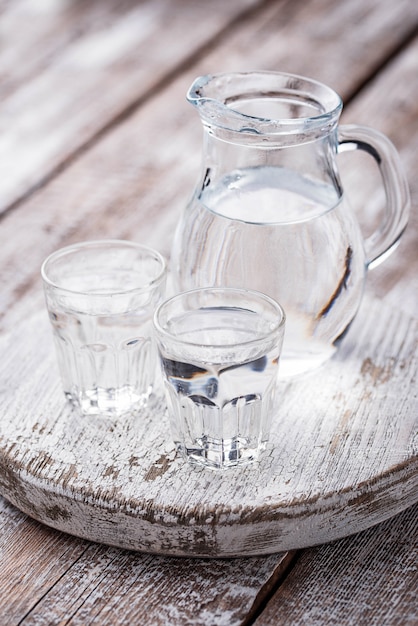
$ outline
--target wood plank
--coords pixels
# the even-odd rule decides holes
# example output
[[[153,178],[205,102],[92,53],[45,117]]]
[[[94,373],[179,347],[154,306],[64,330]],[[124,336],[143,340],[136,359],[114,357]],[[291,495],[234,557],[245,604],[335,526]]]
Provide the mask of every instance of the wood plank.
[[[66,623],[69,619],[71,624],[102,623],[110,626],[114,624],[191,624],[195,626],[211,624],[230,626],[241,623],[253,605],[263,601],[263,588],[267,591],[288,564],[291,557],[276,555],[264,558],[210,561],[153,557],[89,543],[52,530],[27,518],[0,497],[0,555],[2,566],[0,570],[0,614],[2,623],[36,625]]]
[[[414,506],[398,516],[352,538],[338,541],[302,553],[291,572],[255,623],[256,626],[274,626],[281,624],[320,626],[336,625],[347,626],[362,624],[369,626],[415,626],[418,622],[417,588],[418,580],[418,570],[417,565],[418,507]]]
[[[25,321],[0,347],[0,378],[3,389],[0,413],[0,493],[28,515],[53,527],[93,541],[165,555],[224,557],[267,554],[313,545],[353,533],[377,523],[415,503],[418,493],[418,454],[416,436],[418,424],[418,398],[411,392],[418,370],[418,323],[376,301],[363,308],[339,354],[319,371],[283,384],[267,452],[259,465],[223,472],[211,472],[191,467],[175,454],[163,399],[157,396],[149,409],[140,411],[136,416],[118,421],[80,419],[65,401],[59,381],[46,312]]]
[[[88,547],[89,543],[50,529],[28,518],[0,497],[0,590],[0,619],[3,624],[17,624],[35,604],[45,596],[59,579],[66,573],[70,565],[82,556]]]
[[[15,0],[11,2],[7,2],[1,7],[0,34],[1,45],[0,50],[0,97],[2,101],[30,81],[35,79],[63,54],[67,48],[92,32],[111,28],[112,22],[130,11],[139,4],[137,0],[108,1],[95,3],[73,2],[38,2],[31,0]]]
[[[401,155],[402,163],[407,174],[411,195],[411,210],[409,224],[401,240],[399,249],[380,266],[370,271],[368,277],[368,290],[394,307],[402,307],[403,311],[414,317],[418,317],[418,214],[416,210],[418,203],[418,179],[416,175],[418,120],[417,91],[418,55],[418,38],[415,38],[406,49],[389,64],[382,73],[373,79],[367,87],[347,109],[343,116],[343,123],[353,123],[369,125],[386,134],[395,144]],[[347,179],[344,179],[360,220],[367,223],[367,212],[372,218],[382,213],[384,205],[381,182],[369,158],[360,160],[356,152],[344,171]],[[339,163],[343,168],[346,155],[340,155]]]
[[[234,19],[249,8],[258,6],[262,0],[245,0],[235,3],[213,0],[209,8],[203,3],[190,0],[179,0],[174,4],[165,0],[144,0],[139,4],[132,1],[121,3],[113,0],[106,3],[102,10],[96,8],[100,3],[79,2],[70,10],[67,3],[59,9],[48,2],[49,10],[41,3],[20,3],[16,14],[6,21],[6,45],[13,37],[11,30],[17,21],[39,29],[36,37],[27,37],[25,45],[4,47],[2,63],[7,79],[15,66],[25,67],[28,54],[35,59],[40,45],[47,57],[37,63],[38,73],[25,80],[20,78],[18,88],[8,94],[0,106],[0,127],[2,138],[0,145],[0,213],[42,182],[94,136],[127,109],[147,97],[165,81],[169,82],[180,66],[192,58]],[[56,26],[61,33],[65,31],[67,17],[69,21],[68,35],[54,38],[49,48],[41,36]],[[19,53],[20,58],[10,58],[7,53],[11,49]]]
[[[6,329],[25,317],[28,309],[43,305],[38,272],[43,259],[48,253],[64,244],[83,239],[106,237],[130,238],[149,243],[168,255],[176,222],[192,191],[199,165],[201,150],[201,127],[197,116],[185,101],[185,93],[194,76],[214,68],[246,69],[249,59],[241,52],[249,40],[255,50],[251,63],[267,69],[274,67],[303,72],[327,80],[343,93],[350,93],[357,82],[365,79],[379,59],[367,56],[363,65],[356,60],[361,49],[378,49],[382,40],[394,41],[392,33],[399,29],[386,21],[376,20],[376,29],[359,29],[364,40],[360,40],[354,25],[365,18],[365,3],[361,0],[350,2],[352,21],[342,23],[335,3],[331,0],[322,0],[293,10],[291,2],[284,17],[276,4],[247,22],[243,22],[237,32],[200,61],[151,102],[143,106],[129,119],[72,165],[45,189],[2,220],[0,231],[0,277],[2,284],[0,315],[2,327]],[[390,118],[391,107],[385,108],[385,100],[372,98],[365,121],[371,125],[376,114]],[[404,67],[408,82],[410,115],[417,115],[416,80],[410,80],[409,68]],[[416,4],[388,3],[389,13],[395,25],[394,7],[399,7],[413,18]],[[410,132],[401,150],[408,151],[415,145],[414,133]],[[366,12],[369,20],[380,13],[380,3],[375,3]],[[324,37],[322,48],[306,25],[311,24],[313,34],[319,27]],[[415,179],[415,165],[409,160],[406,165],[411,185]],[[323,23],[341,44],[336,46],[334,40],[325,38]],[[363,70],[353,78],[350,70],[353,64]],[[397,74],[402,81],[402,57]],[[305,55],[306,46],[312,47],[312,55]],[[256,48],[255,43],[257,39],[265,44]],[[19,232],[19,246],[14,245]],[[289,50],[294,52],[290,63]],[[388,74],[389,85],[393,77]]]
[[[221,626],[233,626],[241,624],[254,602],[261,587],[279,572],[281,556],[267,559],[241,559],[230,561],[207,561],[183,559],[166,559],[111,549],[92,547],[29,616],[25,623],[48,624],[71,617],[71,624],[82,625],[90,622],[113,625],[132,624],[203,626],[210,624]],[[92,576],[95,580],[93,589],[91,584]]]

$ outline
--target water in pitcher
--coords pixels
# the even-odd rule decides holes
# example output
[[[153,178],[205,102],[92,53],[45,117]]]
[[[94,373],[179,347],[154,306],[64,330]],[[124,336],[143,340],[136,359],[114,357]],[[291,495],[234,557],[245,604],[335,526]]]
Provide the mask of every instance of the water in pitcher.
[[[181,289],[209,286],[245,287],[263,292],[277,300],[286,311],[287,323],[282,356],[281,373],[285,375],[297,374],[322,363],[334,353],[339,340],[354,318],[361,297],[365,268],[363,242],[357,221],[334,186],[322,184],[287,169],[276,167],[257,167],[235,170],[217,184],[205,186],[193,203],[193,216],[178,230],[173,250],[173,261]]]

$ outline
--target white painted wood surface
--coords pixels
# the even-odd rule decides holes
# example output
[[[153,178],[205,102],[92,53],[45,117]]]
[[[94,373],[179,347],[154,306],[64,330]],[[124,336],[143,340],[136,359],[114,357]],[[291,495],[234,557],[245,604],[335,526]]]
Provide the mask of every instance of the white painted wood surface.
[[[364,302],[359,316],[336,357],[319,371],[282,384],[269,450],[258,466],[217,472],[191,467],[178,457],[171,441],[164,402],[156,397],[154,406],[138,416],[116,422],[78,417],[63,400],[45,311],[40,313],[18,327],[1,345],[2,401],[0,411],[0,492],[25,513],[55,528],[91,540],[125,548],[168,555],[221,557],[259,555],[314,545],[352,534],[382,521],[415,503],[418,497],[418,400],[416,392],[418,322],[378,302],[369,300]]]

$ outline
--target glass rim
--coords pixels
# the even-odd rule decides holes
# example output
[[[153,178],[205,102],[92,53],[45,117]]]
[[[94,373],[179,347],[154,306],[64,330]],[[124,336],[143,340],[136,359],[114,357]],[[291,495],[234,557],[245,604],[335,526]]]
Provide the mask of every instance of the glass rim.
[[[219,350],[230,350],[238,346],[246,346],[255,345],[267,339],[273,334],[284,330],[286,319],[286,315],[282,306],[275,300],[269,296],[261,292],[254,290],[242,288],[228,287],[204,287],[178,293],[159,304],[153,315],[153,320],[154,328],[160,336],[165,337],[189,347],[212,348]],[[277,323],[271,328],[256,338],[225,344],[219,344],[215,343],[207,344],[198,341],[186,340],[177,336],[164,328],[158,319],[161,312],[165,307],[169,306],[177,300],[200,293],[211,293],[209,292],[227,293],[232,295],[234,293],[241,296],[247,295],[260,301],[267,302],[279,315]],[[206,308],[203,304],[200,308],[189,309],[197,311]],[[238,308],[233,306],[231,302],[230,308]]]
[[[42,263],[40,272],[44,284],[57,290],[73,295],[103,298],[109,298],[117,296],[125,296],[131,293],[138,293],[145,292],[162,282],[166,274],[167,268],[167,262],[161,253],[155,249],[148,246],[127,240],[117,239],[109,239],[107,240],[91,240],[77,243],[62,247],[56,250],[47,256]],[[160,264],[160,270],[156,276],[143,285],[133,288],[102,292],[98,291],[93,293],[89,291],[69,288],[61,285],[56,281],[50,278],[47,271],[48,265],[57,260],[78,251],[97,248],[103,249],[114,246],[120,248],[129,248],[150,253]]]

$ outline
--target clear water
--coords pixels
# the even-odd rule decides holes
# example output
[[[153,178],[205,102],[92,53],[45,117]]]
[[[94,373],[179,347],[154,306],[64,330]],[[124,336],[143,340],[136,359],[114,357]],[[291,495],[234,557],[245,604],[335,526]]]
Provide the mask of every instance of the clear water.
[[[186,314],[175,321],[177,329],[183,328],[178,337],[198,345],[179,345],[178,341],[171,347],[166,341],[161,352],[161,360],[174,439],[189,460],[219,468],[248,462],[256,459],[267,439],[273,407],[277,379],[280,347],[277,337],[260,340],[255,344],[246,342],[256,339],[267,330],[254,323],[254,313],[236,310],[232,313],[223,311],[212,310],[206,314],[205,310]]]
[[[84,414],[114,416],[123,415],[139,408],[148,398],[152,391],[156,361],[150,337],[151,330],[149,318],[138,315],[89,315],[70,310],[57,309],[50,311],[50,318],[52,323],[57,356],[65,394],[68,400]]]
[[[234,171],[215,185],[207,185],[195,198],[185,213],[177,231],[173,248],[172,263],[179,289],[184,290],[204,286],[223,286],[246,287],[264,292],[279,301],[286,313],[286,330],[282,356],[281,373],[285,375],[297,374],[320,365],[334,353],[341,337],[354,317],[360,302],[365,274],[365,264],[362,238],[357,221],[343,198],[339,198],[335,188],[302,177],[294,171],[276,167],[259,167]]]

